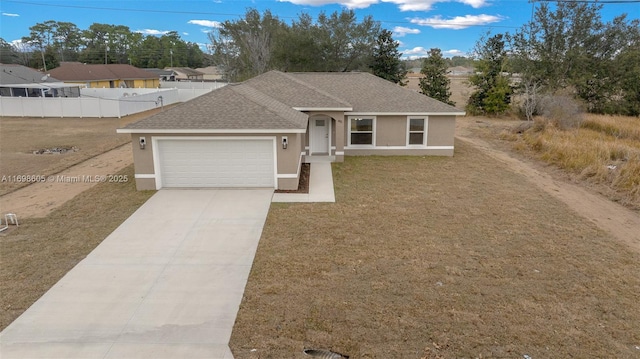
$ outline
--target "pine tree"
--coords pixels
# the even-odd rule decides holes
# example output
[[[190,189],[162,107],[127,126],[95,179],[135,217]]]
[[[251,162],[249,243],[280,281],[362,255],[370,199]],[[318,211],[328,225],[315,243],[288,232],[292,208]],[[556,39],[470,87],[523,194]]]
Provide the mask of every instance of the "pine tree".
[[[370,67],[374,75],[396,83],[402,86],[406,85],[405,79],[407,72],[404,65],[400,59],[401,53],[398,52],[399,43],[392,38],[392,32],[383,28],[376,41],[373,58]]]
[[[511,100],[512,89],[509,82],[509,76],[505,72],[507,57],[504,37],[501,33],[487,39],[481,38],[476,45],[475,52],[478,59],[475,68],[476,73],[469,78],[469,83],[477,89],[471,94],[466,108],[472,114],[483,114],[494,115],[503,113],[509,108]]]
[[[445,60],[442,56],[441,50],[437,48],[433,48],[429,50],[428,57],[423,60],[421,73],[425,75],[420,81],[419,85],[422,93],[428,96],[450,105],[455,105],[455,103],[450,100],[451,93],[450,88],[450,81],[446,74],[447,68],[447,64]]]

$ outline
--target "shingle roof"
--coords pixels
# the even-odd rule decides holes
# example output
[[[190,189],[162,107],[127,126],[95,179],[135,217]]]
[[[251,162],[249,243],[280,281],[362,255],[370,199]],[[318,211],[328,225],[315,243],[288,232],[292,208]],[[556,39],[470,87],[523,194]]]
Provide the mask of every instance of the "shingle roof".
[[[329,108],[336,109],[351,110],[352,106],[351,104],[331,94],[331,93],[310,85],[289,74],[278,71],[271,71],[248,80],[244,83],[262,92],[266,93],[282,102],[287,104],[294,108],[302,109],[319,108]]]
[[[236,84],[226,86],[188,102],[172,108],[143,120],[127,125],[124,129],[179,129],[183,130],[194,129],[219,129],[224,130],[247,129],[269,130],[288,129],[306,129],[308,116],[244,84]]]
[[[168,67],[164,69],[166,70],[170,70],[183,73],[184,74],[188,76],[199,76],[204,75],[204,73],[190,68],[182,67]]]
[[[157,76],[169,76],[174,74],[175,72],[172,70],[168,70],[156,68],[145,68],[144,70],[152,73],[156,75]]]
[[[0,64],[0,84],[19,84],[32,83],[55,82],[59,82],[59,80],[48,76],[44,81],[43,79],[45,74],[39,71],[21,65],[11,64]]]
[[[318,109],[340,109],[345,112],[390,113],[461,114],[461,110],[367,73],[284,73],[277,71],[271,71],[239,84],[229,85],[153,116],[124,127],[130,130],[148,130],[159,129],[163,130],[216,129],[306,129],[308,116],[300,111]]]
[[[436,100],[368,73],[351,72],[347,73],[336,72],[330,73],[319,73],[308,72],[304,73],[289,73],[289,75],[319,89],[330,92],[337,97],[353,105],[353,112],[387,113],[461,113],[459,109]]]
[[[148,71],[143,70],[127,64],[92,64],[70,63],[66,63],[61,66],[50,71],[52,76],[63,81],[89,81],[112,80],[150,79],[157,79],[156,75]]]

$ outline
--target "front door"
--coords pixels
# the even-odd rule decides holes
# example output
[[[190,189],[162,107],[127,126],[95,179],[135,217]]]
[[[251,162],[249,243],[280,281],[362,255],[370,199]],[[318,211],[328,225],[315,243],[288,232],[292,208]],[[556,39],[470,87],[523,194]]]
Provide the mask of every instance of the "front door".
[[[330,119],[325,117],[325,118],[311,118],[310,148],[311,156],[315,153],[320,154],[329,154],[329,135]]]

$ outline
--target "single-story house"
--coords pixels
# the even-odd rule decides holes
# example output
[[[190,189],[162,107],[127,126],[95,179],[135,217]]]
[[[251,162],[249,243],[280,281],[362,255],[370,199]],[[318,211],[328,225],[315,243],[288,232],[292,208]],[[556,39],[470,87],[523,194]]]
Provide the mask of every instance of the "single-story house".
[[[126,64],[85,64],[78,62],[62,62],[60,67],[55,68],[49,71],[52,76],[66,83],[82,84],[89,88],[159,88],[159,79],[154,73]]]
[[[271,71],[239,84],[231,84],[200,97],[119,129],[117,133],[130,133],[132,138],[136,185],[140,190],[170,187],[267,187],[279,189],[294,189],[298,187],[301,165],[318,156],[330,161],[343,161],[345,156],[362,155],[433,155],[452,156],[454,152],[454,133],[456,116],[465,114],[461,110],[367,73],[287,73]]]
[[[190,68],[180,67],[169,67],[164,70],[170,70],[176,73],[175,80],[180,81],[194,81],[198,80],[200,81],[204,80],[204,73]]]
[[[176,81],[176,78],[177,74],[175,71],[155,68],[146,68],[143,70],[148,71],[153,73],[158,77],[160,81]]]
[[[15,64],[0,64],[0,96],[9,97],[80,97],[80,91],[79,86],[66,84],[51,76],[31,68]]]
[[[223,74],[221,70],[216,66],[206,66],[208,67],[200,68],[196,68],[195,70],[200,72],[203,73],[203,79],[206,81],[222,81],[223,79]]]

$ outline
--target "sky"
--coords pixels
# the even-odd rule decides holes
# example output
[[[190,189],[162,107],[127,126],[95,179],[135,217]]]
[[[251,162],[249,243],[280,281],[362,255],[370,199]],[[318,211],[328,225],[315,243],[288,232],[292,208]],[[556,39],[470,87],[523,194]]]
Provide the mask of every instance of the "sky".
[[[526,0],[268,0],[33,0],[0,0],[0,37],[9,42],[19,41],[21,37],[29,35],[29,27],[48,20],[73,23],[83,30],[95,23],[128,26],[131,31],[160,36],[169,31],[177,31],[183,40],[200,44],[204,51],[209,41],[206,35],[226,20],[239,20],[248,8],[254,8],[260,11],[269,10],[283,20],[289,23],[304,12],[315,18],[322,12],[328,14],[345,9],[353,9],[359,20],[369,15],[381,23],[382,27],[393,32],[393,38],[400,42],[399,51],[403,53],[403,58],[417,58],[425,56],[430,48],[440,48],[446,57],[470,55],[477,40],[488,32],[495,33],[514,32],[531,19],[533,8],[541,5]],[[632,19],[640,18],[640,2],[636,0],[602,0],[611,2],[604,5],[601,15],[604,21],[608,21],[618,15],[625,13]]]

